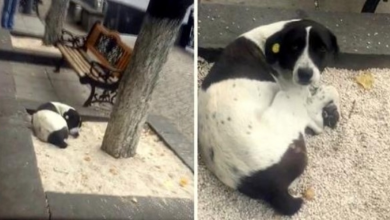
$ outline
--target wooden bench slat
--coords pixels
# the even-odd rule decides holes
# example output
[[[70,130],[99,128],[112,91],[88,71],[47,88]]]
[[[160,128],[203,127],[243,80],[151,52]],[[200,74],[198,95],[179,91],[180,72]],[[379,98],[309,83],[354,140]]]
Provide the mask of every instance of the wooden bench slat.
[[[104,83],[104,82],[103,78],[99,77],[99,75],[96,70],[92,71],[93,75],[89,74],[91,65],[85,59],[81,51],[80,50],[76,50],[72,48],[63,45],[59,45],[59,50],[63,53],[66,58],[71,64],[72,68],[74,68],[76,71],[79,77],[83,77],[86,75],[100,82]],[[114,80],[111,76],[108,80],[108,82],[112,84],[116,82],[118,80]]]
[[[83,77],[85,76],[85,72],[83,71],[82,70],[78,64],[77,66],[77,64],[74,60],[72,53],[68,52],[67,47],[63,45],[58,45],[58,48],[65,58],[69,63],[74,70],[75,70],[79,77]]]

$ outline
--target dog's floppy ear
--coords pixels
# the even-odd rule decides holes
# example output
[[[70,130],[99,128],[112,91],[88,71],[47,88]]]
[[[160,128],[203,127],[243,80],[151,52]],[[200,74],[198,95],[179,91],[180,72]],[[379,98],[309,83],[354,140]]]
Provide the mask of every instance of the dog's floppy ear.
[[[284,33],[282,32],[277,32],[271,36],[266,40],[265,45],[264,52],[266,57],[266,61],[270,64],[273,64],[277,62],[278,60],[281,49],[283,47],[282,42],[284,37]]]
[[[327,30],[321,34],[319,35],[322,40],[326,46],[327,51],[333,54],[333,55],[337,55],[339,52],[339,47],[336,36],[334,35],[332,31],[326,28]]]
[[[338,54],[339,52],[339,47],[336,36],[329,30],[330,37],[330,41],[331,47],[333,50],[334,54]]]

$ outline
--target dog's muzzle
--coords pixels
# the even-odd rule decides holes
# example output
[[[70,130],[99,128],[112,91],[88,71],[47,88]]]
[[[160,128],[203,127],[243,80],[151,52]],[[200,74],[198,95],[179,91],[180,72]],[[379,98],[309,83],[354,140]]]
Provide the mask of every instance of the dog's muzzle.
[[[69,134],[76,138],[79,136],[79,128],[77,127],[78,128],[74,128],[70,129],[69,133],[71,133]]]
[[[303,85],[307,85],[310,84],[313,76],[313,70],[310,68],[299,68],[297,74],[298,72],[298,82]]]

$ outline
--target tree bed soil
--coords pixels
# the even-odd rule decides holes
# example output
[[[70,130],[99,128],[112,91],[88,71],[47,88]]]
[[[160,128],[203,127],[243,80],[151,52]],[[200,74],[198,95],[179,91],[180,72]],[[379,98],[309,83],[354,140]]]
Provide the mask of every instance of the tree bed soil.
[[[42,142],[33,136],[33,143],[37,158],[38,166],[45,191],[64,193],[76,193],[119,196],[142,196],[180,198],[184,198],[193,200],[194,192],[194,184],[193,175],[190,169],[178,159],[151,130],[145,129],[142,133],[141,140],[138,147],[136,156],[132,158],[122,159],[116,159],[103,152],[100,148],[107,123],[103,122],[84,122],[81,129],[80,136],[76,139],[70,137],[67,141],[69,145],[66,149],[60,149],[50,144]]]

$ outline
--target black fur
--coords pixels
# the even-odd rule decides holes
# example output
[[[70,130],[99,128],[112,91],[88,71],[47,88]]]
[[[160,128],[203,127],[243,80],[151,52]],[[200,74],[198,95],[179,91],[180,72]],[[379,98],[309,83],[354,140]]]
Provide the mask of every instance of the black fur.
[[[195,2],[192,0],[150,0],[147,10],[147,13],[153,17],[162,19],[179,20],[183,19],[187,11],[187,9]]]
[[[36,111],[43,110],[50,110],[56,113],[60,113],[56,110],[58,109],[50,102],[46,102],[48,103],[45,103],[39,106]]]
[[[79,114],[76,110],[72,109],[70,109],[66,112],[65,112],[63,116],[67,123],[69,130],[73,128],[81,127],[82,121],[81,123],[81,118]]]
[[[205,78],[202,84],[202,89],[205,90],[213,83],[216,83],[224,80],[238,78],[243,78],[256,79],[262,81],[270,81],[275,82],[275,80],[271,74],[277,75],[277,72],[273,71],[270,66],[266,63],[266,59],[262,51],[256,44],[249,40],[243,37],[240,37],[227,46],[223,52],[222,56],[219,59],[213,66],[210,71]]]
[[[285,215],[293,215],[299,210],[303,202],[302,198],[293,198],[288,192],[289,185],[298,177],[302,174],[307,164],[307,159],[305,142],[302,134],[299,134],[299,138],[293,141],[279,163],[273,165],[265,170],[258,171],[249,176],[242,178],[238,188],[240,192],[252,198],[265,200],[267,202],[279,213]]]
[[[302,53],[306,45],[306,37],[307,33],[306,28],[311,26],[309,38],[309,55],[315,64],[319,69],[322,72],[329,60],[329,55],[334,55],[338,53],[339,49],[336,38],[332,32],[324,26],[312,20],[301,20],[286,24],[286,26],[280,31],[271,36],[266,40],[265,49],[265,55],[269,64],[273,64],[277,63],[284,69],[292,71],[297,60]],[[275,43],[280,44],[280,49],[278,53],[273,53],[272,48]]]
[[[60,130],[54,132],[50,134],[47,141],[52,144],[57,146],[61,148],[65,148],[67,147],[67,143],[64,140],[68,138],[69,134],[68,131],[69,130],[65,127]]]
[[[339,122],[340,115],[337,109],[337,106],[333,103],[331,103],[329,104],[323,108],[322,116],[324,120],[324,125],[329,127],[333,129],[336,127],[338,120]]]

